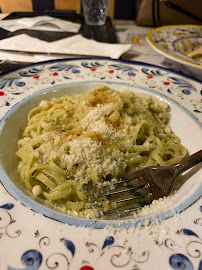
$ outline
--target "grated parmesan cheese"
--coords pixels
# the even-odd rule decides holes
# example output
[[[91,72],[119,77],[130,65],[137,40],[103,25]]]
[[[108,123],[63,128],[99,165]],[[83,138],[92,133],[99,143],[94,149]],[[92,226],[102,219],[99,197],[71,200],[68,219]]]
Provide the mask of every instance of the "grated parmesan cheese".
[[[39,189],[36,184],[32,189],[33,194],[42,194],[48,198],[54,198],[53,202],[56,207],[74,215],[82,215],[86,217],[92,217],[96,210],[86,210],[82,198],[85,196],[81,190],[84,185],[89,184],[94,184],[102,182],[102,187],[106,186],[109,181],[105,181],[108,175],[111,180],[110,182],[112,190],[114,187],[113,183],[120,177],[126,174],[150,165],[166,164],[167,158],[167,154],[159,155],[159,149],[162,147],[164,154],[167,146],[169,151],[170,137],[167,144],[166,138],[167,134],[171,134],[177,145],[179,139],[173,134],[168,125],[169,119],[169,109],[166,103],[146,94],[136,93],[127,90],[115,91],[107,87],[101,87],[85,95],[67,96],[58,99],[54,98],[50,101],[41,101],[35,112],[32,109],[30,123],[25,130],[23,139],[18,142],[22,152],[18,151],[18,155],[22,159],[26,156],[23,154],[24,148],[34,156],[30,166],[40,167],[39,171],[32,173],[32,177],[37,177],[33,182],[41,181],[46,190],[39,193]],[[98,210],[99,214],[113,206],[107,201],[103,205],[103,209]],[[69,180],[70,186],[64,190],[58,186],[65,184]],[[55,171],[56,167],[59,175],[57,181],[53,182]],[[150,207],[156,207],[158,203],[154,201]],[[37,178],[38,173],[44,174],[41,179]],[[146,212],[150,210],[145,206],[142,211]],[[59,191],[63,192],[57,201]],[[137,217],[141,213],[136,213]],[[26,166],[26,160],[23,161]],[[18,166],[21,168],[22,164]]]

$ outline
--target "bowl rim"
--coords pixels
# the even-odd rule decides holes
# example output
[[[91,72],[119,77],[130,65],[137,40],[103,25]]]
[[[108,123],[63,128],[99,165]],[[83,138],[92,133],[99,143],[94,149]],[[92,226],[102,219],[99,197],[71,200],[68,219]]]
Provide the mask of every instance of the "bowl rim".
[[[182,202],[175,206],[171,209],[164,210],[156,214],[136,219],[102,220],[86,219],[69,215],[64,214],[57,211],[46,206],[41,204],[35,200],[28,196],[17,187],[7,175],[0,162],[0,175],[1,181],[4,187],[10,195],[11,195],[16,199],[22,204],[30,208],[35,212],[57,221],[78,227],[87,227],[92,228],[102,229],[106,227],[121,228],[135,227],[140,226],[144,226],[146,222],[154,222],[157,220],[164,220],[173,216],[178,213],[180,213],[189,207],[194,203],[201,197],[202,193],[202,182],[199,186],[191,195]],[[126,85],[126,83],[119,83],[108,81],[103,82],[97,81],[86,81],[84,82],[77,82],[60,85],[47,88],[39,91],[23,99],[14,105],[2,118],[0,122],[0,136],[5,125],[10,116],[12,116],[20,107],[33,99],[57,89],[66,87],[70,87],[75,85],[96,84],[96,85],[101,84],[126,86],[132,88],[152,94],[157,97],[162,98],[169,103],[173,103],[179,107],[192,118],[193,121],[202,129],[202,125],[196,118],[196,117],[187,110],[180,104],[166,96],[160,93],[155,93],[151,90],[138,86]]]

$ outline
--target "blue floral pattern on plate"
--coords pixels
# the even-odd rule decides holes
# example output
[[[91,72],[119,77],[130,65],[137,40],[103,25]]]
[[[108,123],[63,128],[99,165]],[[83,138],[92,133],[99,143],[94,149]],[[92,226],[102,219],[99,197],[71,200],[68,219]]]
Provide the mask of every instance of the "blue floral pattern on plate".
[[[200,200],[178,216],[147,228],[115,229],[107,228],[103,230],[99,229],[77,228],[51,219],[32,211],[18,202],[6,192],[0,183],[0,268],[14,270],[62,269],[97,270],[104,268],[111,269],[143,270],[152,269],[174,269],[201,270],[202,266],[201,256],[202,238],[201,230],[202,226],[202,208]],[[88,81],[128,85],[136,85],[151,92],[162,94],[184,107],[197,121],[202,122],[202,85],[198,81],[162,68],[146,64],[103,59],[72,59],[68,60],[53,61],[35,64],[0,76],[0,116],[3,117],[8,110],[23,99],[43,89],[53,86],[60,86],[70,83],[80,83]]]
[[[198,83],[184,76],[179,76],[162,68],[144,64],[132,64],[127,62],[100,60],[90,60],[86,61],[79,60],[73,63],[62,61],[56,63],[51,62],[46,64],[38,64],[18,71],[19,78],[10,78],[11,74],[7,80],[7,75],[1,76],[0,81],[0,107],[12,107],[15,103],[14,95],[20,95],[27,96],[41,89],[67,83],[69,81],[73,82],[84,81],[88,78],[92,81],[96,81],[124,83],[131,85],[135,85],[155,91],[163,94],[178,102],[187,109],[197,117],[201,119],[199,115],[202,111],[202,89],[197,90],[195,85],[201,88]],[[185,98],[190,94],[190,99]]]

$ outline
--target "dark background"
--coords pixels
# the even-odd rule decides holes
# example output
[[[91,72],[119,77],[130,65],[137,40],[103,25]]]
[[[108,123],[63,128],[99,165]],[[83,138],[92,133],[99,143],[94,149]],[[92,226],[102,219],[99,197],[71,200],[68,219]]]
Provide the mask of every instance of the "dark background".
[[[133,20],[136,18],[137,12],[138,12],[141,0],[115,0],[115,6],[114,15],[114,19],[127,20]],[[54,1],[52,0],[33,0],[33,7],[34,11],[40,11],[49,10],[53,10],[54,8]]]
[[[140,6],[141,0],[116,0],[115,2],[115,6],[114,19],[127,20],[133,20],[135,19]]]

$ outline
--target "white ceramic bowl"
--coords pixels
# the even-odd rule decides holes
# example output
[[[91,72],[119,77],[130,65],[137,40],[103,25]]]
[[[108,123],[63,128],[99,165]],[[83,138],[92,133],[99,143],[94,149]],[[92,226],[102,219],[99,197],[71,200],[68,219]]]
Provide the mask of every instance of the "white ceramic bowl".
[[[143,211],[138,218],[125,219],[121,220],[91,220],[70,216],[57,212],[52,209],[45,206],[43,201],[39,199],[35,199],[26,189],[19,177],[17,170],[18,163],[16,154],[17,148],[17,144],[20,134],[20,129],[26,126],[27,114],[33,107],[37,106],[42,99],[49,99],[62,96],[66,94],[73,95],[80,93],[84,93],[92,90],[103,82],[97,83],[84,82],[86,83],[75,83],[60,87],[58,86],[40,91],[16,104],[13,108],[9,110],[1,121],[0,130],[0,140],[1,144],[0,151],[0,175],[3,185],[9,193],[23,204],[40,213],[46,216],[62,222],[78,226],[83,226],[101,228],[106,226],[123,227],[137,226],[139,223],[144,224],[145,220],[165,219],[173,215],[177,212],[181,212],[195,202],[202,195],[202,189],[200,171],[200,167],[197,167],[183,177],[190,178],[173,197],[169,202],[161,206],[152,208],[148,211]],[[164,95],[152,93],[170,104],[171,110],[171,126],[173,130],[181,139],[183,144],[188,150],[190,154],[202,149],[201,132],[201,128],[198,122],[181,106],[174,101],[167,98]],[[114,89],[125,88],[124,84],[114,84],[112,83],[108,85]],[[136,91],[151,92],[144,89],[132,86],[127,86],[131,90]]]

